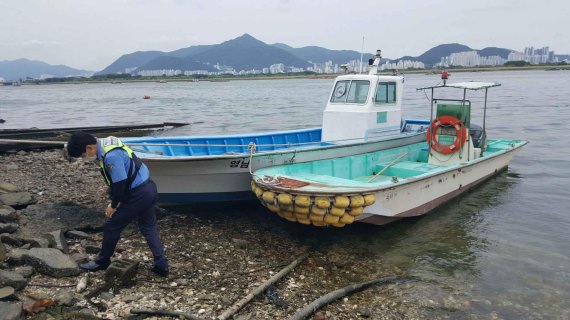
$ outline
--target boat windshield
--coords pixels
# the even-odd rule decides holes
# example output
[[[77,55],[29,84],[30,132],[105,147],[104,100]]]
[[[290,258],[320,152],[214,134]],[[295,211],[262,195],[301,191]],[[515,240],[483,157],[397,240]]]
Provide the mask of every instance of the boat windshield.
[[[366,103],[370,86],[370,81],[366,80],[345,80],[337,82],[333,91],[331,99],[331,103],[345,103],[364,104]]]

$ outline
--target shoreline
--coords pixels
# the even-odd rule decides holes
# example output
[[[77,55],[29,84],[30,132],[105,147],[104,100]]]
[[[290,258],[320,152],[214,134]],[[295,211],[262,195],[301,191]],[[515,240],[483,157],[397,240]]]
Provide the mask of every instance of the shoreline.
[[[75,80],[56,82],[22,82],[22,85],[41,85],[64,84],[71,84],[108,83],[113,84],[153,82],[157,83],[180,82],[220,82],[250,80],[278,80],[301,79],[333,79],[342,74],[338,73],[335,74],[298,74],[267,76],[233,76],[231,77],[215,76],[203,78],[183,77],[158,77],[150,79],[135,79],[121,78],[105,80],[93,80],[89,79],[81,80]],[[453,73],[482,72],[503,71],[533,71],[537,70],[552,71],[570,71],[570,65],[541,65],[539,66],[505,67],[469,68],[418,69],[398,70],[398,74],[440,74],[443,69]],[[379,74],[392,75],[392,71],[388,70]]]

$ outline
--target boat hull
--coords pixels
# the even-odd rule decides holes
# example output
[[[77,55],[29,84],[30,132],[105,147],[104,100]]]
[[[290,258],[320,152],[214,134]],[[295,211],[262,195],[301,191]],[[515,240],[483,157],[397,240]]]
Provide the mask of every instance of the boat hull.
[[[153,180],[157,183],[159,194],[159,202],[164,205],[172,205],[205,202],[211,202],[245,200],[251,200],[256,199],[250,188],[251,176],[250,171],[277,165],[306,162],[360,154],[393,148],[425,141],[425,133],[409,133],[379,141],[342,145],[325,146],[309,149],[290,149],[264,153],[256,153],[251,157],[245,154],[202,157],[170,158],[142,158],[143,162],[149,167]]]
[[[521,148],[519,147],[470,164],[463,165],[448,171],[406,184],[380,190],[375,193],[377,201],[373,205],[366,207],[362,216],[358,217],[356,221],[380,225],[404,218],[425,215],[444,203],[467,191],[502,171],[506,170],[513,156]]]

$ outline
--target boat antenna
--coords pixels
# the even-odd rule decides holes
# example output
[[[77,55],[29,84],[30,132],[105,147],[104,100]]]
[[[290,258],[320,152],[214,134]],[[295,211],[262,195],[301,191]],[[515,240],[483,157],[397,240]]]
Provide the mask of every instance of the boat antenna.
[[[363,60],[364,48],[365,38],[363,35],[362,40],[361,54],[360,59],[360,69],[359,73],[362,73],[363,69]]]

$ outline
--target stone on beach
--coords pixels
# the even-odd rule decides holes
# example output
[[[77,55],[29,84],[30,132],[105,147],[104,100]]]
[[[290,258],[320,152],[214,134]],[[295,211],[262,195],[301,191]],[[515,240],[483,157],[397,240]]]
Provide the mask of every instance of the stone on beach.
[[[15,223],[0,223],[0,233],[13,233],[18,229],[19,225]]]
[[[69,248],[66,241],[64,234],[61,230],[57,230],[57,231],[50,232],[45,235],[45,236],[50,242],[51,245],[66,254],[70,253],[69,252]]]
[[[15,209],[9,206],[5,205],[0,205],[0,223],[10,223],[15,222],[18,220],[18,216]]]
[[[0,288],[0,300],[7,299],[5,298],[10,298],[14,295],[15,291],[13,287],[9,286],[5,286],[5,287]]]
[[[21,290],[27,286],[28,280],[24,278],[21,274],[13,271],[4,270],[0,270],[0,286],[8,286],[12,287],[16,290]]]
[[[28,264],[32,265],[40,273],[58,278],[61,277],[74,276],[79,274],[80,270],[76,262],[69,256],[64,254],[57,249],[51,248],[32,248],[28,252],[23,254],[24,261]]]
[[[13,184],[5,182],[0,182],[0,191],[11,192],[19,192],[20,190],[18,187]]]
[[[0,301],[0,314],[2,315],[2,319],[5,320],[18,320],[22,318],[22,311],[23,311],[21,302],[12,302]]]
[[[29,252],[29,250],[16,248],[17,249],[12,249],[7,255],[7,260],[10,265],[22,265],[25,263],[24,260],[23,255]]]
[[[20,207],[29,205],[33,203],[34,203],[34,201],[30,193],[28,192],[13,192],[15,193],[10,193],[0,194],[0,203],[2,203],[9,206],[16,207]]]

